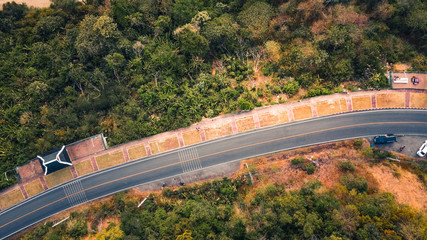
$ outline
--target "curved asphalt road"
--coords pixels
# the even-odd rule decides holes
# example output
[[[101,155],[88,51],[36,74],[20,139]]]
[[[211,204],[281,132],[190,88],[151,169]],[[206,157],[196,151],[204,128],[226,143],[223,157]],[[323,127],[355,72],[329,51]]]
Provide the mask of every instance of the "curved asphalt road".
[[[52,215],[85,202],[145,183],[227,162],[239,160],[269,153],[332,141],[390,133],[410,135],[427,135],[427,110],[402,109],[394,110],[381,110],[358,112],[322,117],[263,128],[218,139],[201,143],[187,147],[148,157],[101,171],[79,178],[46,191],[0,213],[0,240],[5,238]]]

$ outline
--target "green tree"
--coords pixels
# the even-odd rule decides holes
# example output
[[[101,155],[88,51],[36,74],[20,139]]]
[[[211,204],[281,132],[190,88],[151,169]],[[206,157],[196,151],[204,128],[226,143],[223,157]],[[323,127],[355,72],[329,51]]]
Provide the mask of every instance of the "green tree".
[[[273,8],[268,3],[262,2],[257,2],[245,7],[243,11],[239,13],[238,18],[239,22],[244,26],[246,31],[248,31],[250,37],[253,41],[257,42],[261,42],[268,38],[268,34],[269,23],[273,15]]]
[[[202,57],[205,55],[209,48],[209,43],[207,39],[199,34],[198,32],[194,32],[187,28],[185,28],[179,33],[177,37],[179,46],[181,51],[185,54],[189,56],[198,56]]]

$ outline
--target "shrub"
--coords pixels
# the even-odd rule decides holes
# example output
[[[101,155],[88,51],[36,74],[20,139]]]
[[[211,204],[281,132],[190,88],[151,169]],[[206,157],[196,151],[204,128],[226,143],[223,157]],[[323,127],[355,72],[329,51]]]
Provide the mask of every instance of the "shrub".
[[[349,161],[344,161],[346,162],[341,162],[339,165],[341,170],[345,172],[351,171],[351,172],[355,171],[354,165]]]
[[[309,163],[304,164],[301,168],[308,174],[310,175],[314,173],[316,169],[315,165],[313,163],[309,162]]]
[[[304,163],[305,161],[306,160],[302,157],[297,157],[291,160],[291,162],[292,165],[297,165],[301,163]]]
[[[348,190],[350,190],[354,189],[358,192],[363,193],[363,192],[367,192],[368,188],[368,184],[366,179],[362,177],[355,177],[355,176],[351,174],[347,174],[347,175],[340,177],[340,182],[344,185],[345,185]]]
[[[239,98],[238,105],[240,110],[250,110],[254,109],[254,105],[251,103],[242,98],[240,100]]]
[[[282,91],[287,94],[291,97],[297,93],[299,88],[299,85],[297,81],[287,81],[284,85]]]
[[[363,140],[361,139],[354,139],[353,144],[354,148],[358,150],[360,150],[363,144]]]

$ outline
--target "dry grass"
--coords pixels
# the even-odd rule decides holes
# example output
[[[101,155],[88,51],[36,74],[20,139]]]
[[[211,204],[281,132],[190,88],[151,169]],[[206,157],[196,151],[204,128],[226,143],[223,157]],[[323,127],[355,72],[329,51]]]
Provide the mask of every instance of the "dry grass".
[[[95,157],[98,167],[100,170],[103,169],[117,165],[125,162],[123,152],[121,151],[117,151],[115,152],[109,153]]]
[[[236,118],[236,123],[238,131],[241,132],[247,131],[255,128],[255,125],[254,120],[252,116],[247,116],[249,117],[245,117],[237,119]]]
[[[144,144],[142,144],[138,145],[132,146],[127,149],[130,160],[133,160],[141,158],[148,156],[147,155],[146,149]]]
[[[92,164],[90,159],[86,160],[85,160],[78,163],[74,164],[74,166],[77,172],[78,176],[82,176],[90,173],[94,171]]]
[[[348,111],[347,110],[347,104],[345,99],[343,98],[339,98],[341,99],[330,100],[318,102],[316,103],[317,113],[318,111],[318,116],[322,116],[327,115],[344,112]]]
[[[352,99],[353,110],[360,110],[371,109],[372,107],[372,103],[371,96],[369,95],[365,95],[361,96],[353,96]]]
[[[405,93],[385,93],[383,94],[378,94],[376,95],[377,101],[377,108],[381,108],[400,107],[405,107]]]
[[[294,118],[296,120],[300,120],[313,117],[312,114],[312,110],[310,106],[308,106],[304,105],[304,106],[295,107],[293,110]]]
[[[0,198],[0,207],[1,209],[5,209],[20,202],[24,200],[24,197],[20,189],[21,188],[17,188],[13,190],[1,195]]]
[[[279,116],[275,114],[268,112],[266,112],[258,115],[260,123],[261,128],[262,127],[274,125],[279,123]]]
[[[427,94],[425,93],[410,93],[410,107],[419,108],[427,108]]]
[[[198,143],[202,141],[200,131],[197,129],[191,129],[193,130],[189,130],[182,133],[184,143],[186,146]]]
[[[161,152],[162,152],[178,148],[180,147],[178,138],[175,134],[174,136],[169,137],[159,140],[158,141],[158,146]]]
[[[413,207],[427,212],[427,202],[424,200],[427,195],[427,191],[416,175],[402,168],[394,163],[390,163],[389,166],[381,165],[372,167],[367,170],[372,173],[372,174],[378,183],[378,187],[380,191],[384,191],[393,193],[395,195],[397,202],[407,204]]]
[[[154,142],[149,142],[150,147],[151,151],[151,154],[155,154],[160,153],[160,149],[159,149],[157,141],[152,141]]]
[[[374,165],[365,159],[361,152],[353,148],[353,140],[343,142],[323,144],[317,146],[282,152],[246,160],[242,162],[240,170],[235,173],[233,177],[237,177],[248,173],[244,163],[254,166],[257,175],[255,184],[245,201],[249,201],[255,193],[269,184],[281,184],[288,190],[299,190],[308,180],[319,180],[324,185],[325,189],[332,189],[339,183],[339,179],[342,175],[347,174],[340,170],[339,163],[345,161],[351,161],[355,167],[355,175],[364,177],[368,182],[369,188],[369,192],[384,191],[391,192],[396,196],[396,200],[400,203],[404,203],[421,210],[427,212],[427,204],[424,200],[427,195],[427,190],[424,186],[414,174],[392,163],[393,167],[388,167],[380,164]],[[309,176],[303,171],[291,164],[291,160],[297,156],[308,157],[312,157],[318,161],[320,165],[316,167],[315,173]],[[365,140],[364,147],[369,145]]]
[[[71,180],[73,179],[73,177],[69,167],[67,167],[52,173],[45,176],[44,177],[48,187],[51,188],[58,185]]]
[[[48,7],[50,6],[51,2],[50,0],[13,0],[15,2],[19,4],[24,3],[26,3],[27,6],[39,8]],[[2,5],[7,2],[12,2],[12,0],[4,0],[0,0],[0,10],[2,9]]]
[[[25,190],[27,193],[28,197],[31,197],[40,193],[44,191],[43,185],[41,183],[40,179],[37,179],[33,181],[24,185]]]
[[[213,126],[205,127],[204,129],[207,140],[213,139],[216,138],[233,134],[232,128],[230,123],[225,123],[225,124]]]

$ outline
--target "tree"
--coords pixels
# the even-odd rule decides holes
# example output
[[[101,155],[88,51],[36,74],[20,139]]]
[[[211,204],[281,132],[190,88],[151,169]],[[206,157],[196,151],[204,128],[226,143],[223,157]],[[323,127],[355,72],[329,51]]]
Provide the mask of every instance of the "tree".
[[[181,51],[185,54],[189,56],[198,56],[203,57],[206,53],[207,52],[209,47],[209,43],[207,39],[199,34],[198,32],[195,32],[187,28],[186,28],[179,32],[177,37],[178,39],[178,43]]]
[[[264,2],[256,2],[246,7],[243,11],[239,13],[238,17],[238,21],[244,26],[246,31],[248,31],[250,37],[253,41],[257,42],[261,42],[269,37],[267,36],[268,28],[270,20],[273,16],[273,8],[268,4]]]
[[[95,57],[101,57],[106,55],[108,51],[114,47],[114,43],[119,39],[120,33],[117,28],[117,24],[113,22],[111,18],[107,16],[102,16],[98,18],[91,15],[85,18],[82,22],[79,31],[79,33],[76,39],[75,46],[77,53],[79,57],[82,61],[87,61]]]
[[[199,0],[176,0],[173,9],[173,14],[172,12],[173,19],[176,25],[177,26],[181,26],[185,24],[190,22],[194,15],[195,16],[203,7],[203,1]]]
[[[42,39],[46,40],[50,38],[52,34],[53,34],[61,30],[63,23],[64,22],[62,17],[58,16],[48,16],[39,20],[33,29],[33,33],[39,35]]]
[[[238,24],[234,22],[232,15],[228,14],[224,14],[208,22],[204,25],[200,33],[207,38],[210,43],[212,49],[219,53],[232,52],[236,46],[236,41],[237,35],[239,28]]]
[[[112,55],[108,55],[106,58],[108,64],[113,71],[114,73],[114,75],[119,83],[120,83],[120,78],[121,78],[119,74],[120,70],[124,68],[124,63],[125,65],[126,61],[123,55],[119,53],[115,53]]]

